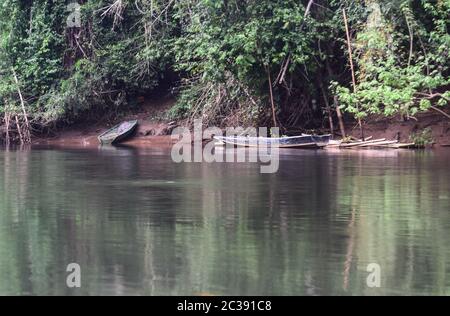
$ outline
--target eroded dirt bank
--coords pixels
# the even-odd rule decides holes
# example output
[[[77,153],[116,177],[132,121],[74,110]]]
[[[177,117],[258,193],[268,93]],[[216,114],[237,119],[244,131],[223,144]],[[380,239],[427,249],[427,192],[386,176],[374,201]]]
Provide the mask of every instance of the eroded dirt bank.
[[[65,128],[61,130],[53,137],[39,137],[34,139],[33,145],[42,145],[66,147],[73,147],[94,148],[100,145],[97,136],[110,128],[123,121],[132,120],[138,120],[139,124],[138,128],[134,136],[124,144],[131,146],[148,147],[158,147],[171,146],[173,142],[170,136],[172,130],[177,126],[176,122],[170,122],[158,119],[158,117],[165,113],[174,104],[175,100],[169,97],[154,101],[154,100],[147,101],[143,100],[139,109],[108,122],[100,121],[93,124],[81,124]]]
[[[96,147],[100,146],[97,136],[111,127],[109,126],[95,128],[93,129],[86,129],[80,130],[72,129],[61,132],[58,136],[50,138],[42,138],[34,140],[33,145],[45,145],[69,147]],[[139,120],[139,126],[134,137],[122,144],[133,146],[145,147],[164,146],[171,146],[173,143],[171,136],[166,134],[174,127],[166,123],[161,123]]]
[[[417,116],[416,119],[410,119],[407,121],[403,121],[400,117],[396,118],[376,120],[371,120],[364,125],[364,133],[366,137],[373,136],[374,139],[385,138],[389,140],[399,140],[400,142],[407,143],[411,142],[414,134],[420,133],[426,129],[431,129],[435,148],[436,147],[445,147],[450,146],[450,119],[438,113],[428,112]],[[360,130],[355,124],[347,126],[347,129],[352,136],[356,138],[360,138]]]
[[[155,118],[172,106],[174,101],[173,99],[164,99],[156,102],[152,101],[143,104],[139,110],[108,123],[101,122],[91,125],[74,126],[58,132],[57,136],[53,137],[38,138],[34,140],[33,145],[44,145],[68,147],[99,147],[97,136],[121,121],[138,119],[139,126],[135,136],[124,143],[126,145],[140,147],[170,147],[174,142],[170,136],[173,129],[180,124],[176,122],[163,122]],[[409,143],[413,134],[418,133],[428,128],[432,130],[432,136],[435,143],[434,147],[450,147],[450,119],[439,113],[433,112],[418,115],[415,119],[403,120],[399,117],[395,118],[375,120],[375,119],[368,120],[364,125],[365,137],[372,136],[374,139],[385,138],[389,140],[399,140],[400,142]],[[360,138],[360,132],[356,124],[347,124],[346,129],[348,134],[356,138]],[[324,129],[324,133],[329,132]],[[336,135],[336,139],[341,138]]]

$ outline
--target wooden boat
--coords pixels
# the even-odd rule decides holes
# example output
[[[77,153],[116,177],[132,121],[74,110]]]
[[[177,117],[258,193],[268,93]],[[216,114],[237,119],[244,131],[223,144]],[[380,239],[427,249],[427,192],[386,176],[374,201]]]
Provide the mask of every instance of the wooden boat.
[[[110,145],[118,143],[125,140],[133,134],[138,124],[137,120],[132,121],[128,121],[117,125],[97,137],[102,145]]]
[[[229,144],[242,147],[275,146],[281,148],[321,148],[327,146],[331,139],[332,135],[325,135],[321,136],[315,135],[304,135],[300,136],[288,137],[275,138],[236,136],[228,137],[216,136],[213,138],[217,141],[216,145],[225,144]]]

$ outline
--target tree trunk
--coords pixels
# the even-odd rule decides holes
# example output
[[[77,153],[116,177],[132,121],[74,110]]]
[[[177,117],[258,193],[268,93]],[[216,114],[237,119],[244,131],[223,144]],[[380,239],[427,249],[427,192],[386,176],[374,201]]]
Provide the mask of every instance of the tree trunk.
[[[346,138],[346,135],[345,126],[342,113],[339,106],[339,101],[337,96],[335,94],[333,97],[334,101],[334,105],[335,107],[338,120],[340,129],[341,135],[343,138]],[[327,58],[326,62],[326,66],[329,78],[330,78],[331,81],[333,77],[334,79],[334,75],[330,64]]]
[[[328,98],[328,96],[324,88],[322,83],[320,83],[320,85],[322,93],[326,107],[328,115],[330,132],[333,136],[334,134],[334,125],[332,112],[330,104]]]
[[[348,137],[346,135],[345,127],[343,119],[343,117],[342,113],[340,109],[338,97],[336,96],[334,96],[334,99],[336,111],[339,123],[341,133],[343,138],[344,138]]]
[[[266,67],[267,71],[269,84],[269,88],[271,105],[272,109],[273,121],[274,127],[277,127],[277,122],[275,106],[274,102],[273,93],[272,83],[270,71],[270,67]]]

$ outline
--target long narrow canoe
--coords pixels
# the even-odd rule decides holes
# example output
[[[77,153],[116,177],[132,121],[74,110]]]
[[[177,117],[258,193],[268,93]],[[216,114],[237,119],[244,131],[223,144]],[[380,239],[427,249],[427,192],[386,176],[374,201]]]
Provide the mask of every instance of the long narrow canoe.
[[[97,137],[102,145],[109,145],[116,144],[120,142],[125,140],[133,134],[138,124],[137,120],[132,121],[128,121],[117,125]]]
[[[302,136],[286,137],[276,138],[254,137],[249,137],[235,136],[229,137],[215,136],[214,139],[220,143],[230,144],[235,146],[246,147],[271,146],[276,146],[282,148],[321,148],[327,146],[331,138],[331,135],[325,135],[321,136],[315,135],[304,135]]]

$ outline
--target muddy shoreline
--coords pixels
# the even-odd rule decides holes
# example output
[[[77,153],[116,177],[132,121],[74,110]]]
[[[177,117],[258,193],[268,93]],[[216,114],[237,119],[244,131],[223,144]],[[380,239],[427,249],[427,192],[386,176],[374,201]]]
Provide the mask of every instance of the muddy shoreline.
[[[433,139],[435,143],[433,147],[450,147],[450,120],[437,113],[431,112],[418,115],[415,119],[404,121],[400,118],[380,119],[381,120],[372,119],[364,124],[365,137],[371,136],[375,139],[384,138],[390,140],[398,140],[404,143],[411,142],[411,136],[415,133],[422,131],[427,128],[432,130]],[[163,122],[149,118],[149,111],[132,114],[121,119],[124,120],[139,120],[139,126],[134,137],[123,143],[124,145],[136,147],[169,147],[173,145],[175,141],[170,136],[173,128],[183,123],[178,124],[175,122]],[[114,122],[109,124],[98,123],[93,125],[87,125],[73,126],[59,131],[55,137],[42,137],[34,139],[33,145],[39,145],[71,147],[94,148],[100,146],[97,136],[119,122]],[[360,132],[358,127],[355,123],[346,125],[346,133],[356,138],[360,138]],[[340,139],[340,135],[336,135],[334,139]]]
[[[365,136],[373,136],[374,139],[385,138],[389,140],[397,140],[403,143],[407,143],[411,142],[411,138],[415,133],[419,133],[427,129],[431,129],[434,143],[433,147],[450,147],[450,120],[442,115],[431,112],[418,115],[415,119],[411,119],[407,121],[402,120],[402,118],[388,119],[372,120],[364,125],[364,130]],[[355,124],[351,126],[347,126],[347,130],[349,134],[356,138],[360,137],[359,127]]]
[[[97,136],[111,127],[107,126],[102,128],[90,129],[71,129],[60,132],[56,137],[46,138],[38,138],[33,141],[32,145],[39,145],[65,147],[72,147],[95,148],[101,145]],[[134,136],[121,144],[129,146],[140,147],[170,147],[174,142],[170,135],[166,135],[174,125],[163,123],[150,123],[140,121],[138,128]]]

